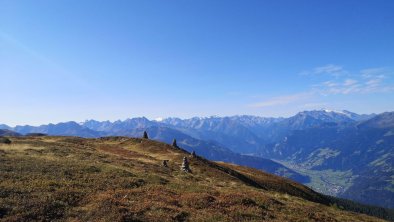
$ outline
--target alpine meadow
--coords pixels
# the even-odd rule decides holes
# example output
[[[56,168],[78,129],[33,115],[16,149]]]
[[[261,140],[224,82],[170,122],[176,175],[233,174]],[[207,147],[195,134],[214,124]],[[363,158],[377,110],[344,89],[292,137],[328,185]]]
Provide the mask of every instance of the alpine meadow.
[[[215,0],[145,0],[56,0],[0,0],[0,92],[2,99],[0,110],[0,221],[9,222],[29,221],[90,222],[228,221],[317,222],[394,221],[394,2],[389,0],[339,1],[311,0]]]

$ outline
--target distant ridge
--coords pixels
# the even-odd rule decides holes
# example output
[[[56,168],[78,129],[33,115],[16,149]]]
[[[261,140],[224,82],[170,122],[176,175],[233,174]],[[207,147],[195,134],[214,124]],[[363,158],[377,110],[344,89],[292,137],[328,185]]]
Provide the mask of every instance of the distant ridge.
[[[7,129],[0,129],[0,136],[21,136],[21,134],[15,132]]]

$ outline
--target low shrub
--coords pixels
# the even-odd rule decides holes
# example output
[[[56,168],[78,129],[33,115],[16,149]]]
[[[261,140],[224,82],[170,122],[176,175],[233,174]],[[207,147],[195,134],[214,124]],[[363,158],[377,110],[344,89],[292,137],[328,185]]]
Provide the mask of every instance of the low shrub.
[[[0,143],[7,144],[11,144],[11,140],[5,137],[0,137]]]

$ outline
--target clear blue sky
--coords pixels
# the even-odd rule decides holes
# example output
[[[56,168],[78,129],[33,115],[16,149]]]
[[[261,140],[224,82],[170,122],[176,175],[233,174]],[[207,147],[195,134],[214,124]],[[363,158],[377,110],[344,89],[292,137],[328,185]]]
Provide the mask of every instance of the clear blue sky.
[[[72,120],[81,121],[86,119],[113,120],[139,116],[151,118],[175,116],[181,117],[246,114],[265,116],[289,116],[299,111],[324,108],[335,109],[345,109],[361,113],[394,111],[394,1],[368,0],[270,1],[190,0],[134,1],[70,0],[42,1],[0,0],[0,91],[2,98],[0,113],[0,123],[11,124],[37,124]]]

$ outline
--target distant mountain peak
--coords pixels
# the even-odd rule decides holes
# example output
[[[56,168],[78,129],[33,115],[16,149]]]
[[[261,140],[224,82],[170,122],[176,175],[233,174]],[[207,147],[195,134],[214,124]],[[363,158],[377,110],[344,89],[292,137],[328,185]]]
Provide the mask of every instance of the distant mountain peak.
[[[162,117],[158,117],[153,120],[157,122],[161,122],[165,119]]]
[[[311,110],[303,111],[298,113],[294,116],[289,118],[292,118],[298,116],[308,115],[311,116],[316,119],[320,119],[325,121],[338,122],[360,121],[363,121],[369,119],[377,115],[373,113],[371,114],[359,114],[346,110],[339,110],[325,109],[321,109],[319,110]]]

